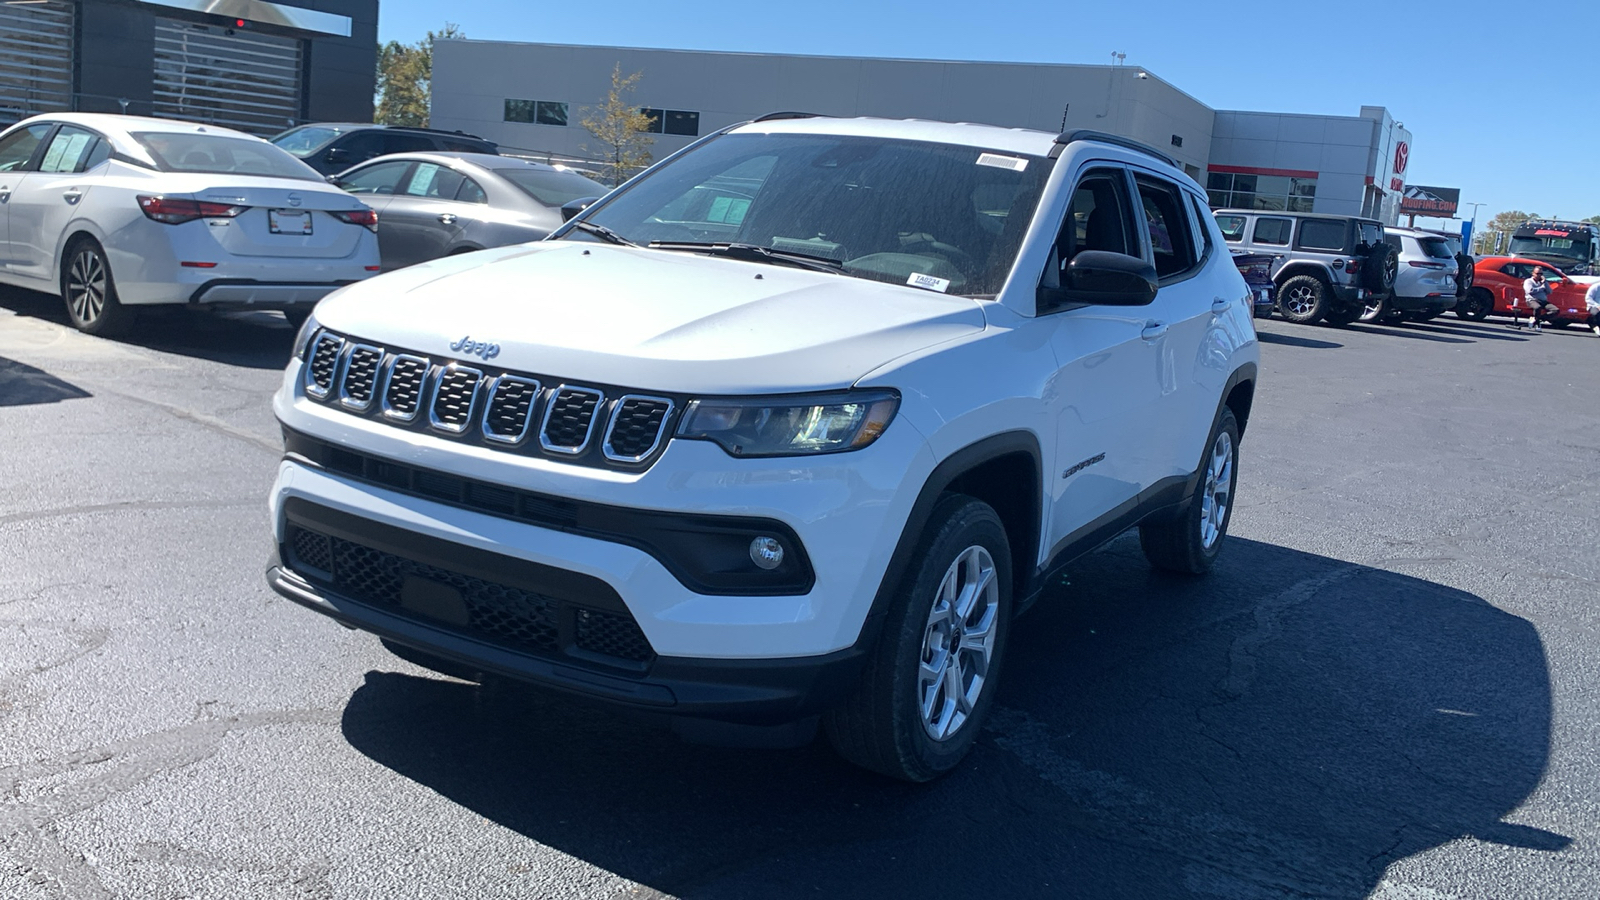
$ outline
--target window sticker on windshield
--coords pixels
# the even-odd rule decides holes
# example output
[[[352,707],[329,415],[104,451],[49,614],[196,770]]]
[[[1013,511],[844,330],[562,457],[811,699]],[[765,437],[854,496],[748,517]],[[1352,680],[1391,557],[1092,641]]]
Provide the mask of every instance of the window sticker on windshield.
[[[923,273],[913,273],[907,281],[907,285],[944,293],[947,291],[951,281]]]
[[[1024,171],[1028,163],[1027,159],[991,153],[981,153],[977,160],[977,165],[1009,169],[1016,172]]]

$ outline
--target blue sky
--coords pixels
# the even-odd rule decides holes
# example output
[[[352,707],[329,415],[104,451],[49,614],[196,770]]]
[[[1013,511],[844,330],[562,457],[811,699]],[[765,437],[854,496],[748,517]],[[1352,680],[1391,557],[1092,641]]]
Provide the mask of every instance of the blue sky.
[[[1214,108],[1357,116],[1363,104],[1385,106],[1414,133],[1409,182],[1461,188],[1464,215],[1480,201],[1479,225],[1500,210],[1515,209],[1572,219],[1600,214],[1600,83],[1593,60],[1600,49],[1600,2],[1570,0],[1546,17],[1517,11],[1516,3],[1467,0],[1450,4],[1328,4],[1289,0],[1210,0],[1095,3],[1078,0],[988,2],[815,0],[804,3],[706,2],[671,4],[633,0],[532,5],[523,0],[461,0],[452,4],[411,0],[380,0],[380,39],[411,42],[450,20],[472,38],[706,50],[1059,63],[1109,63],[1113,50]]]

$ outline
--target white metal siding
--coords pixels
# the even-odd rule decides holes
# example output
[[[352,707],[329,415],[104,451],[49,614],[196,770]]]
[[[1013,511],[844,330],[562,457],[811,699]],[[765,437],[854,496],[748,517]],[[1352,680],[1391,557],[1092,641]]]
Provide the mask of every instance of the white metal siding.
[[[10,124],[37,112],[70,110],[72,104],[74,4],[60,0],[20,5],[0,5],[0,124]]]
[[[153,109],[156,116],[211,123],[263,135],[272,135],[298,122],[301,111],[302,40],[170,19],[157,19],[155,35],[155,80]]]

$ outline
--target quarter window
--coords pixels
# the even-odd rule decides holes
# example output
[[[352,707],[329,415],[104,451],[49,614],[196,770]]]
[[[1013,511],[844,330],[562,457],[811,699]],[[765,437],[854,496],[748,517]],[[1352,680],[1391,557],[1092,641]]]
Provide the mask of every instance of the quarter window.
[[[1253,242],[1259,244],[1288,245],[1292,224],[1291,220],[1283,218],[1259,218],[1256,223],[1253,234]]]
[[[469,178],[463,178],[461,185],[456,194],[456,199],[461,202],[483,204],[488,203],[486,193],[478,183]]]

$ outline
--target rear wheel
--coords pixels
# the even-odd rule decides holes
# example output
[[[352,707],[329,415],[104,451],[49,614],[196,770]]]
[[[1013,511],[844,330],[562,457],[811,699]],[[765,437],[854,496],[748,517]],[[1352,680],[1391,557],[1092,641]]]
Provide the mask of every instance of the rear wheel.
[[[939,500],[913,561],[899,583],[878,644],[852,697],[824,717],[825,730],[838,753],[850,762],[897,779],[916,782],[930,781],[954,768],[969,751],[992,704],[1009,629],[1012,606],[1011,556],[1004,527],[992,507],[968,496],[951,494]]]
[[[1237,420],[1230,408],[1225,408],[1212,433],[1197,490],[1180,512],[1171,520],[1142,524],[1139,529],[1142,548],[1149,562],[1158,569],[1185,574],[1202,574],[1210,570],[1219,553],[1230,521],[1237,478],[1237,451],[1239,436]]]
[[[298,330],[309,318],[311,314],[311,310],[308,306],[307,308],[296,308],[286,309],[282,311],[284,317],[292,328]]]
[[[1389,297],[1384,295],[1375,296],[1369,295],[1358,317],[1358,321],[1365,323],[1373,323],[1381,321],[1389,314]]]
[[[1323,282],[1312,276],[1301,275],[1289,278],[1279,291],[1279,312],[1286,320],[1300,324],[1312,324],[1322,319],[1327,312],[1328,302],[1328,288]]]
[[[70,245],[63,257],[64,263],[61,276],[61,295],[73,326],[84,333],[100,336],[113,336],[124,332],[132,325],[133,311],[123,306],[118,299],[114,280],[103,250],[93,239],[79,238]]]

